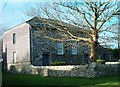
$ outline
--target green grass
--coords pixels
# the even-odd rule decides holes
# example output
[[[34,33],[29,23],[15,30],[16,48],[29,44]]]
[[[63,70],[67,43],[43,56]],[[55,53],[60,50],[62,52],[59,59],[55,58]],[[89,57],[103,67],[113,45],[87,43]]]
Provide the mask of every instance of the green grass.
[[[120,75],[108,76],[97,78],[89,78],[73,77],[45,77],[37,75],[29,75],[21,74],[17,74],[3,73],[3,86],[14,85],[59,85],[63,86],[67,85],[72,86],[70,85],[80,87],[82,86],[87,87],[85,86],[90,87],[99,87],[97,86],[104,87],[108,86],[111,87],[120,87]]]

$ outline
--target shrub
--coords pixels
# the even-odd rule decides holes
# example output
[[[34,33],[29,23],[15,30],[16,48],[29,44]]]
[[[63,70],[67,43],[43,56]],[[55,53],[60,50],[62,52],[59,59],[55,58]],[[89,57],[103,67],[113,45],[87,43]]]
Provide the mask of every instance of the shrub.
[[[105,64],[105,60],[99,59],[97,59],[97,63]]]
[[[113,55],[115,59],[119,59],[120,57],[120,49],[113,49]]]
[[[64,62],[53,62],[49,65],[53,66],[64,65],[66,65],[66,63]]]

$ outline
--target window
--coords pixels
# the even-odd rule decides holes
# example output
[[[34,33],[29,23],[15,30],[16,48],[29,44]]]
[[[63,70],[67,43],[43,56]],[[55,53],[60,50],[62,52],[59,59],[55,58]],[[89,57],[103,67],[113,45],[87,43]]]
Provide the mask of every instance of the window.
[[[75,55],[77,54],[77,43],[75,42],[73,42],[72,49],[72,54]]]
[[[63,54],[63,44],[64,43],[60,42],[58,43],[57,44],[57,53],[59,54]]]
[[[112,59],[112,55],[109,54],[109,61],[113,60]]]
[[[98,59],[101,59],[101,57],[102,56],[98,55]]]
[[[103,59],[105,60],[106,56],[105,52],[103,55]]]
[[[17,52],[13,52],[13,63],[16,63],[16,57],[17,59],[16,53]]]
[[[13,44],[17,43],[16,42],[16,36],[14,32],[13,37]]]

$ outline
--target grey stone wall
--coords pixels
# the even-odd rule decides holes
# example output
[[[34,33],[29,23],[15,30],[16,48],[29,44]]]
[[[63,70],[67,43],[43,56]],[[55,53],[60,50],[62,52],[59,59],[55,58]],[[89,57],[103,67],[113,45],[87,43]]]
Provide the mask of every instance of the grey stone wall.
[[[85,61],[86,61],[86,58],[84,58],[84,54],[89,53],[85,51],[90,51],[86,48],[88,47],[82,46],[76,46],[78,47],[77,50],[78,48],[78,53],[77,55],[73,55],[71,54],[72,44],[69,42],[64,41],[63,43],[64,49],[64,54],[62,55],[58,55],[57,53],[57,49],[56,44],[58,43],[57,41],[53,41],[45,38],[45,36],[44,38],[45,34],[43,35],[44,34],[40,32],[42,32],[47,28],[45,27],[41,27],[37,28],[36,26],[32,26],[30,30],[31,33],[30,34],[31,38],[30,36],[31,40],[30,38],[31,45],[30,43],[31,51],[31,60],[32,64],[37,66],[42,65],[42,54],[47,53],[49,54],[49,58],[50,62],[60,61],[61,62],[66,62],[68,64],[80,64],[80,62]],[[50,36],[55,35],[56,35],[56,31],[49,33],[52,35]]]
[[[119,74],[119,71],[120,69],[118,68],[120,65],[100,65],[102,64],[98,65],[94,67],[95,66],[90,66],[86,65],[76,66],[73,68],[69,70],[60,70],[48,69],[48,76],[61,76],[76,77],[89,77],[87,78],[92,77],[96,77],[108,75],[112,75]]]
[[[33,65],[38,65],[36,66],[42,65],[42,54],[46,53],[50,53],[50,48],[49,50],[50,46],[50,42],[47,38],[46,40],[42,34],[41,34],[39,29],[41,28],[37,29],[34,27],[32,27],[30,33],[31,31],[30,37],[31,35],[31,45],[30,43],[31,47],[31,61]]]
[[[58,37],[60,38],[63,36],[59,34],[58,34],[57,30],[52,29],[48,29],[48,28],[52,28],[51,27],[39,20],[39,21],[35,19],[31,21],[30,22],[31,27],[30,32],[30,50],[31,60],[32,64],[38,66],[42,65],[42,63],[43,59],[42,54],[46,53],[49,54],[49,58],[50,62],[60,61],[65,62],[68,64],[80,64],[81,62],[88,63],[89,60],[90,50],[88,46],[81,46],[81,44],[85,43],[83,42],[78,42],[77,48],[78,54],[76,55],[72,55],[72,51],[71,53],[72,47],[72,41],[68,42],[69,41],[64,41],[63,44],[64,50],[64,54],[62,55],[58,55],[57,53],[57,49],[56,45],[57,41],[53,41],[45,38],[45,36],[50,36],[54,38]],[[97,58],[107,60],[105,61],[110,61],[110,55],[111,53],[111,57],[112,59],[112,54],[111,52],[106,50],[102,47],[100,45],[99,49],[98,47]],[[75,33],[75,34],[81,36],[79,35],[83,35],[79,33]],[[88,55],[86,58],[86,54]]]
[[[57,49],[56,45],[57,41],[53,41],[45,38],[46,37],[43,37],[47,35],[43,34],[43,32],[46,28],[47,27],[42,27],[38,28],[34,27],[31,27],[30,32],[31,32],[30,37],[31,35],[31,47],[30,45],[31,49],[31,58],[32,64],[38,66],[42,65],[42,60],[43,62],[42,55],[42,54],[47,53],[49,54],[49,58],[50,62],[54,62],[58,61],[62,62],[66,62],[66,64],[80,64],[81,62],[85,63],[89,63],[90,59],[89,61],[90,50],[87,46],[83,46],[79,45],[82,43],[80,42],[78,43],[77,50],[78,53],[76,55],[72,55],[71,51],[72,49],[72,42],[70,42],[64,41],[63,44],[64,50],[64,54],[60,55],[57,54]],[[113,54],[112,56],[112,53],[110,51],[103,49],[105,48],[99,47],[98,50],[97,54],[97,58],[107,60],[105,61],[110,61],[110,54],[112,59]],[[55,30],[53,33],[51,30],[51,36],[53,35],[57,35],[56,34]]]
[[[75,55],[69,54],[59,55],[55,54],[51,54],[50,57],[51,61],[54,62],[58,61],[59,62],[64,62],[68,65],[77,65],[75,64],[80,65],[82,63],[87,63],[89,59],[87,58],[89,57],[84,57],[84,55],[80,54]]]
[[[15,65],[11,65],[11,67],[10,71],[16,73],[32,74],[34,74],[44,76],[59,76],[74,77],[87,77],[89,78],[102,76],[111,75],[119,74],[120,68],[120,64],[114,64],[110,65],[104,64],[97,64],[93,65],[95,64],[87,65],[76,65],[60,66],[35,66],[28,64],[24,64],[24,68],[23,69],[23,64],[15,64],[17,65],[13,64]]]

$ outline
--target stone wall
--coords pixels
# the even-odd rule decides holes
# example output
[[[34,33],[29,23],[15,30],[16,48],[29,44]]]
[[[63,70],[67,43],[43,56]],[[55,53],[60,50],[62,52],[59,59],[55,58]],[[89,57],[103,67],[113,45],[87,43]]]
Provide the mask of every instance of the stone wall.
[[[53,31],[47,30],[48,27],[45,23],[43,27],[43,23],[40,22],[38,23],[42,25],[40,26],[39,27],[35,25],[33,27],[31,24],[30,35],[30,51],[31,63],[36,66],[41,66],[43,62],[43,59],[42,54],[46,53],[49,54],[49,58],[50,62],[58,62],[58,61],[62,62],[66,62],[68,64],[80,64],[81,62],[88,63],[89,63],[90,59],[89,61],[90,49],[89,50],[88,46],[82,46],[81,44],[85,42],[78,42],[77,45],[77,54],[72,54],[72,52],[73,42],[71,41],[67,42],[69,41],[63,41],[64,54],[60,55],[57,54],[57,46],[56,48],[57,41],[50,40],[45,38],[44,36],[48,36],[55,37],[59,36],[56,30],[51,30]],[[97,56],[98,54],[97,58],[107,60],[105,61],[110,61],[112,58],[113,55],[112,54],[110,50],[109,52],[106,48],[105,50],[101,45],[98,49]],[[48,31],[50,33],[45,33]],[[87,54],[88,56],[86,57],[85,55]],[[51,35],[48,35],[49,34]],[[110,58],[111,56],[111,59]]]
[[[77,46],[78,48],[77,47],[78,51],[78,54],[72,55],[71,51],[72,47],[72,43],[70,42],[68,42],[64,41],[63,44],[64,50],[64,54],[60,55],[57,54],[57,46],[56,46],[58,42],[57,41],[53,41],[45,38],[46,37],[43,37],[47,35],[42,35],[44,34],[40,32],[46,32],[43,30],[46,30],[46,27],[41,27],[37,28],[36,26],[31,26],[30,33],[30,44],[31,42],[30,47],[31,47],[30,49],[31,59],[31,63],[36,66],[41,66],[42,64],[43,59],[42,54],[47,53],[49,54],[49,58],[50,62],[55,62],[59,61],[66,62],[68,64],[79,64],[83,61],[87,62],[85,61],[89,60],[88,61],[90,60],[88,58],[84,58],[85,53],[86,55],[85,51],[89,51],[87,46]],[[54,35],[56,35],[56,31],[52,32],[54,31],[52,31],[49,36]]]
[[[87,78],[92,77],[96,77],[108,75],[118,74],[119,70],[118,65],[102,65],[100,64],[95,66],[93,65],[88,66],[90,65],[82,65],[78,66],[80,65],[76,66],[56,66],[50,67],[47,69],[46,67],[47,71],[48,76],[61,76],[76,77],[89,77]]]
[[[120,64],[114,64],[110,65],[106,64],[99,64],[83,65],[79,65],[73,66],[75,65],[59,66],[37,66],[29,65],[29,64],[24,66],[24,69],[23,66],[21,70],[20,67],[21,69],[20,65],[17,64],[17,65],[12,65],[12,67],[14,66],[14,68],[12,68],[9,70],[11,71],[15,73],[15,72],[19,73],[34,74],[44,76],[58,76],[73,77],[89,77],[87,78],[96,77],[108,75],[111,75],[118,74],[120,70]]]
[[[30,48],[31,52],[30,50],[31,54],[30,52],[31,58],[31,63],[36,66],[41,66],[43,61],[43,59],[42,54],[47,53],[49,54],[49,58],[50,62],[66,62],[66,64],[71,64],[69,65],[74,64],[74,65],[76,64],[80,64],[81,62],[88,63],[89,63],[90,59],[89,61],[89,53],[90,49],[86,46],[80,46],[81,42],[77,43],[77,54],[72,55],[72,48],[73,44],[72,42],[64,41],[63,44],[64,50],[64,54],[60,55],[57,54],[57,46],[56,48],[57,41],[54,41],[47,39],[44,37],[46,33],[42,33],[46,31],[43,30],[46,30],[47,26],[43,27],[36,28],[38,27],[34,26],[31,26],[30,33],[30,37],[31,45],[30,43],[31,50]],[[98,57],[96,58],[105,59],[107,61],[109,61],[109,55],[113,53],[110,53],[102,47],[99,47],[98,52]],[[56,31],[54,29],[54,32],[52,31],[49,36],[54,35],[56,35]],[[85,55],[87,54],[88,56],[86,57]],[[106,54],[105,55],[105,56],[102,55]],[[111,56],[112,58],[112,55]]]
[[[68,65],[80,65],[82,63],[89,63],[89,58],[84,56],[83,54],[79,54],[75,55],[69,54],[59,55],[55,54],[51,54],[50,57],[51,61],[54,62],[58,61],[59,62],[64,62]]]

